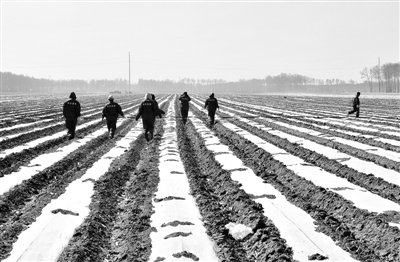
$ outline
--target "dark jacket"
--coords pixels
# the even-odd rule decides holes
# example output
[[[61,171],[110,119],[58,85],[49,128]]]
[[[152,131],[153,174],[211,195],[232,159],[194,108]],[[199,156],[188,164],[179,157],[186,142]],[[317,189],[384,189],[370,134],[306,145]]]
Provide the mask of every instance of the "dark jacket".
[[[189,101],[191,101],[191,98],[187,95],[181,95],[179,99],[181,102],[181,109],[188,110],[189,108]]]
[[[159,112],[153,116],[156,117],[157,115],[161,115],[165,114],[165,110],[164,112],[163,110],[159,108],[158,103],[157,101],[153,99],[154,103],[155,102],[157,108],[157,112]],[[160,117],[161,119],[161,116]]]
[[[123,117],[124,117],[124,115],[122,111],[121,106],[117,103],[113,102],[115,101],[110,101],[104,108],[102,112],[103,115],[101,116],[108,118],[117,118],[119,114],[120,115]]]
[[[77,120],[77,118],[81,116],[81,107],[79,102],[75,99],[70,99],[63,104],[63,115],[66,119],[67,120]]]
[[[143,120],[155,120],[155,116],[157,116],[158,115],[161,119],[161,114],[159,109],[157,105],[154,101],[150,99],[146,99],[146,100],[142,102],[139,108],[138,114],[136,116],[136,120],[138,120],[141,116]]]
[[[218,108],[219,108],[218,102],[216,98],[212,97],[211,97],[207,99],[205,103],[205,108],[209,109],[207,110],[210,111],[214,111]]]
[[[361,104],[360,103],[359,97],[356,96],[353,101],[353,107],[357,107]]]

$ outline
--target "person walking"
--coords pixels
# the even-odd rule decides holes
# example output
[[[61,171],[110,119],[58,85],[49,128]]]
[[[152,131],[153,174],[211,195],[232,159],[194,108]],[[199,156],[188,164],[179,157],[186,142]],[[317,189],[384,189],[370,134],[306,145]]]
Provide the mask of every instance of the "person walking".
[[[113,95],[109,95],[108,99],[109,103],[103,108],[102,115],[102,122],[105,116],[106,120],[109,134],[109,138],[113,138],[116,130],[116,126],[118,115],[120,115],[124,118],[124,114],[120,105],[119,104],[114,102],[114,98]]]
[[[179,99],[181,103],[180,108],[182,119],[184,124],[186,124],[188,115],[189,107],[189,103],[191,100],[192,99],[188,96],[187,92],[184,92],[179,98]]]
[[[76,99],[76,94],[72,91],[69,97],[71,99],[63,103],[63,115],[65,118],[66,124],[66,128],[68,129],[67,136],[69,137],[69,141],[75,137],[75,133],[77,121],[78,119],[81,115],[81,108],[80,104]]]
[[[348,115],[355,113],[356,111],[356,116],[358,119],[360,112],[360,101],[359,96],[360,98],[360,92],[357,92],[356,96],[353,100],[353,110],[349,111],[347,115],[348,118],[350,116]]]
[[[212,125],[214,124],[215,116],[216,111],[219,107],[217,99],[214,97],[214,93],[213,92],[205,102],[205,107],[208,111],[208,115],[210,118],[210,124]]]
[[[158,103],[155,98],[155,96],[156,95],[152,94],[151,93],[152,99],[155,103],[157,107],[158,111],[162,116],[163,114],[164,116],[165,112],[159,108]],[[157,114],[153,117],[155,118],[158,114]]]
[[[157,115],[161,118],[162,118],[161,114],[156,103],[153,99],[152,101],[152,96],[149,92],[145,96],[145,100],[140,104],[138,112],[136,116],[136,120],[139,120],[140,116],[142,119],[143,127],[145,130],[145,137],[148,142],[153,139],[154,127],[155,118]]]

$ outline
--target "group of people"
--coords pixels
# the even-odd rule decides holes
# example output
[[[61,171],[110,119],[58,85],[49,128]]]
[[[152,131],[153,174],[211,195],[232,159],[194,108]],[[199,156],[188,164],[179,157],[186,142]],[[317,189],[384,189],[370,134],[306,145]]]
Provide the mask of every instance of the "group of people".
[[[136,121],[142,118],[143,127],[145,131],[145,137],[147,141],[153,140],[154,134],[154,126],[156,117],[162,118],[162,115],[166,113],[159,108],[159,107],[154,94],[147,93],[144,100],[140,104],[138,112],[135,118]],[[76,99],[76,95],[73,91],[69,96],[70,100],[66,101],[63,106],[63,113],[66,123],[66,127],[68,130],[67,135],[70,141],[75,137],[76,126],[78,119],[81,115],[81,108],[80,104]],[[108,96],[109,103],[105,105],[102,111],[102,122],[105,117],[110,138],[114,138],[118,116],[124,117],[124,114],[120,105],[114,101],[113,94]],[[208,114],[210,118],[210,124],[213,125],[216,111],[219,108],[217,100],[212,93],[205,103],[205,106],[208,110]],[[186,124],[188,116],[190,97],[185,91],[179,98],[181,104],[180,109],[183,123]]]
[[[145,131],[145,137],[147,141],[152,140],[154,135],[154,125],[157,115],[160,119],[165,112],[159,108],[154,94],[147,93],[143,102],[140,104],[138,112],[135,118],[136,121],[142,118],[143,127]],[[68,130],[67,136],[72,140],[75,136],[75,131],[78,118],[81,116],[81,108],[80,104],[76,99],[76,95],[73,91],[69,96],[70,100],[66,101],[63,106],[63,113],[66,123],[66,127]],[[102,115],[102,122],[105,117],[110,138],[113,138],[115,134],[118,115],[124,118],[124,114],[120,105],[114,101],[113,95],[108,96],[109,103],[103,108]],[[218,102],[213,92],[205,102],[204,108],[208,110],[208,115],[210,119],[210,125],[214,125],[216,111],[219,107]],[[180,103],[180,110],[183,123],[186,124],[188,118],[189,104],[192,98],[185,92],[179,97]],[[356,96],[353,100],[353,110],[348,112],[347,116],[356,112],[356,116],[358,119],[360,112],[360,92],[357,92]]]

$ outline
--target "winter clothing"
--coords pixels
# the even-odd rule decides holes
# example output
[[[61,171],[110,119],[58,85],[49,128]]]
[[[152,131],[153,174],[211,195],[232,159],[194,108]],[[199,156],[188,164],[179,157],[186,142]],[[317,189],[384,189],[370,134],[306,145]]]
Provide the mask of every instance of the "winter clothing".
[[[214,97],[214,93],[212,93],[206,101],[205,103],[205,107],[203,107],[208,109],[208,115],[210,118],[210,124],[212,125],[214,124],[215,116],[216,111],[219,107],[217,99]]]
[[[179,100],[181,101],[181,105],[180,108],[181,114],[183,121],[184,124],[186,124],[188,115],[189,107],[189,103],[191,100],[191,99],[187,94],[187,92],[185,92],[180,96]]]
[[[156,106],[158,109],[159,114],[154,115],[154,118],[156,118],[156,116],[161,114],[161,115],[165,114],[165,112],[159,108],[158,103],[155,98],[155,95],[154,94],[150,95],[152,96],[152,100],[155,102]]]
[[[353,100],[353,110],[349,111],[347,115],[352,114],[356,112],[356,116],[358,119],[360,112],[360,99],[359,101],[360,92],[357,92],[357,94],[355,98]]]
[[[81,112],[81,107],[79,102],[76,100],[76,96],[74,92],[72,92],[69,97],[71,99],[63,103],[63,116],[65,117],[66,121],[66,127],[68,130],[67,136],[68,134],[69,138],[69,139],[73,139],[75,136],[75,132],[76,128],[77,120],[81,115],[80,110]]]
[[[102,118],[104,118],[105,117],[107,122],[107,126],[110,138],[113,138],[116,130],[116,126],[118,115],[120,115],[124,118],[124,114],[122,111],[121,106],[113,101],[113,96],[111,100],[109,96],[109,101],[110,101],[103,109],[102,114]]]
[[[136,120],[137,120],[141,117],[142,117],[143,127],[145,130],[145,136],[147,141],[151,140],[153,136],[154,128],[155,116],[159,115],[158,116],[162,118],[161,114],[157,105],[151,98],[152,98],[151,94],[146,94],[145,99],[141,104],[139,108],[138,114],[136,116]],[[149,134],[150,132],[150,136],[149,138]]]

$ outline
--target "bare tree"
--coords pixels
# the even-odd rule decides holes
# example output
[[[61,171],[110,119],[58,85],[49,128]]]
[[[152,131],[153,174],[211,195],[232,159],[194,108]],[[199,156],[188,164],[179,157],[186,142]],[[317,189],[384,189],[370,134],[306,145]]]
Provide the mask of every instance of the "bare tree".
[[[369,85],[371,94],[373,91],[373,69],[371,68],[364,67],[362,71],[360,72],[361,76],[362,79],[366,79],[366,81]]]

